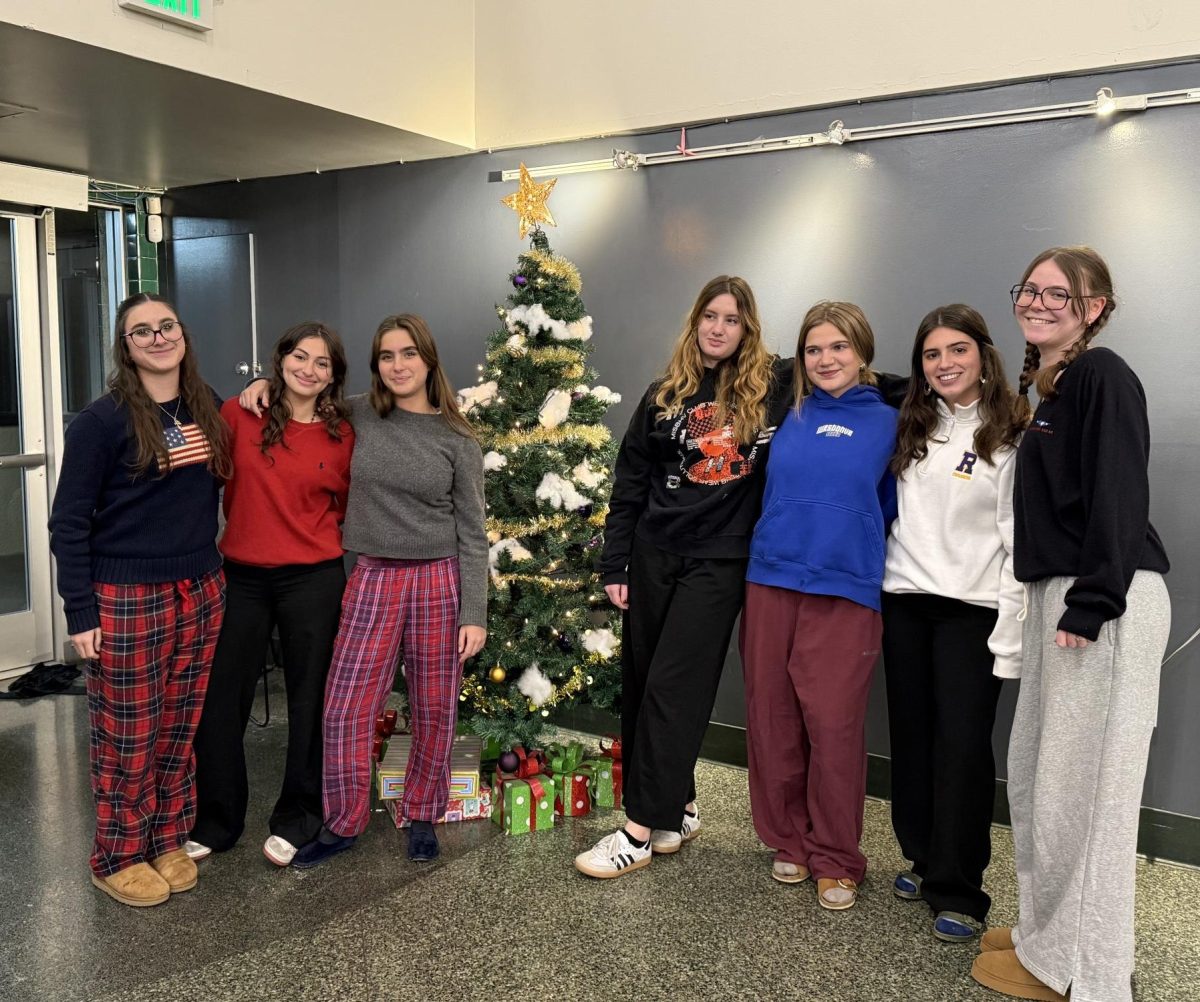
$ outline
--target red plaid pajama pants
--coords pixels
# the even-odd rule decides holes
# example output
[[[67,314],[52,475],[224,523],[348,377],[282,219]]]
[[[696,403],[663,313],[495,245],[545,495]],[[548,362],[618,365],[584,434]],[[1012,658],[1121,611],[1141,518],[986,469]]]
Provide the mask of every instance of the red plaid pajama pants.
[[[100,657],[85,664],[90,726],[91,781],[96,804],[96,832],[90,864],[94,873],[103,877],[178,849],[187,839],[195,813],[193,736],[203,707],[212,660],[224,612],[224,577],[220,569],[198,578],[157,584],[95,584],[102,633]]]
[[[326,827],[342,836],[361,834],[367,825],[370,788],[370,753],[376,718],[384,709],[402,651],[413,737],[406,773],[403,814],[411,819],[435,821],[444,814],[448,798],[450,756],[454,735],[461,678],[458,656],[459,571],[457,557],[429,560],[405,560],[360,556],[347,583],[326,694],[323,722],[324,746],[323,807]]]

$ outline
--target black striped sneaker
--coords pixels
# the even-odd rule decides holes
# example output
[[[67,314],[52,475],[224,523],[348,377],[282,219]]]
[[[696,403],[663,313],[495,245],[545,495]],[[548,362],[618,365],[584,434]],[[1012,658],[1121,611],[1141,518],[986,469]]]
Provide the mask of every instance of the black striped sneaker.
[[[602,839],[591,849],[579,854],[575,859],[575,866],[581,873],[598,878],[615,878],[626,872],[648,866],[652,859],[652,851],[649,842],[645,847],[639,848],[630,842],[622,828]]]

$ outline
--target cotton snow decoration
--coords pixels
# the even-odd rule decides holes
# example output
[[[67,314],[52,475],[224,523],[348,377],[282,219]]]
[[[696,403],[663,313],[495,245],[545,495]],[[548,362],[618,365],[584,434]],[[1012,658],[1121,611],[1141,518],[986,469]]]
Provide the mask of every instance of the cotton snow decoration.
[[[503,539],[489,547],[488,560],[490,572],[495,579],[499,577],[498,563],[501,554],[508,553],[512,561],[523,561],[532,559],[532,553],[517,540],[512,538]]]
[[[529,305],[519,305],[508,311],[505,319],[507,331],[515,335],[523,333],[522,328],[532,336],[542,330],[548,331],[552,339],[560,341],[575,340],[588,341],[592,335],[592,317],[586,316],[569,324],[561,320],[550,317],[540,302]]]
[[[548,429],[556,427],[566,419],[572,402],[570,393],[560,389],[554,389],[548,392],[539,410],[538,418],[539,424]]]
[[[517,683],[518,690],[529,699],[530,703],[536,706],[540,706],[550,699],[554,691],[554,687],[545,674],[541,672],[536,662],[530,664],[522,674]]]
[[[593,630],[589,629],[584,632],[583,645],[586,650],[597,654],[605,660],[611,658],[619,646],[619,640],[612,631],[606,628]]]
[[[499,388],[495,379],[475,386],[461,389],[456,394],[460,408],[464,414],[470,413],[474,408],[488,405],[498,396]]]
[[[483,467],[486,472],[492,472],[503,468],[508,465],[508,460],[506,456],[493,450],[486,453],[483,457]]]
[[[592,326],[593,322],[591,316],[585,316],[579,320],[567,325],[566,332],[567,336],[564,338],[555,334],[556,339],[563,340],[573,339],[585,341],[592,337]]]
[[[602,385],[592,388],[591,393],[592,396],[603,403],[612,404],[620,402],[622,398],[620,394],[613,391],[605,386]]]
[[[540,501],[547,501],[554,509],[579,510],[593,503],[591,499],[579,493],[571,481],[554,472],[545,474],[535,492],[536,498]]]
[[[586,459],[571,470],[572,478],[586,488],[593,489],[605,480],[605,476],[597,471],[593,470]]]

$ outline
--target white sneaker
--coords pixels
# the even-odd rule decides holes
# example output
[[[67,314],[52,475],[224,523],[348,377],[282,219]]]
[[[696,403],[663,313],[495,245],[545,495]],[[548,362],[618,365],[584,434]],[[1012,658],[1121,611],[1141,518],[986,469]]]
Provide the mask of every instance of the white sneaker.
[[[669,854],[677,852],[684,842],[692,840],[700,834],[701,826],[697,808],[695,815],[684,814],[682,825],[680,831],[654,830],[651,836],[651,843],[652,851],[656,854]]]
[[[279,836],[272,835],[264,843],[263,852],[267,859],[277,866],[282,867],[289,866],[297,852],[299,848]]]
[[[199,861],[211,855],[212,851],[210,847],[194,841],[189,840],[184,843],[183,848],[188,858],[194,861]]]
[[[622,829],[603,838],[591,849],[579,854],[575,859],[575,866],[581,873],[598,878],[611,878],[619,876],[628,871],[642,868],[649,865],[652,859],[652,851],[649,843],[642,849],[633,845]]]

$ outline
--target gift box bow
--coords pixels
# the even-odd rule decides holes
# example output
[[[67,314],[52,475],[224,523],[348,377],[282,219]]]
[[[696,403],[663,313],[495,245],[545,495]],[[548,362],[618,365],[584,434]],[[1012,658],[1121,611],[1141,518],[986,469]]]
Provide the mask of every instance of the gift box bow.
[[[515,745],[512,750],[519,760],[515,776],[521,779],[527,780],[546,771],[545,756],[541,750],[533,750],[528,752],[520,745]]]
[[[549,772],[555,775],[576,772],[583,761],[585,752],[582,743],[578,741],[573,741],[566,745],[552,744],[547,747],[545,754]]]

